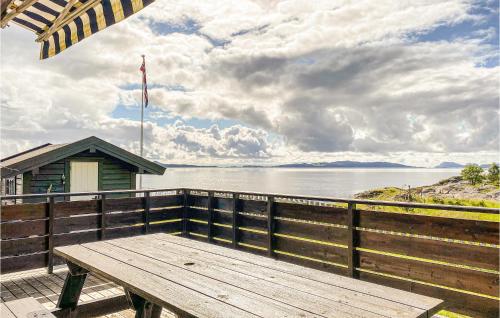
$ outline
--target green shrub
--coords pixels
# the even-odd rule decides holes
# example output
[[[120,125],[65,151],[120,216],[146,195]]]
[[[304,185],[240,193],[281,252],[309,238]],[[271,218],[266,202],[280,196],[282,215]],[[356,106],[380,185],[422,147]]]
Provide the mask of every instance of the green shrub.
[[[474,185],[479,183],[482,182],[483,178],[483,169],[479,166],[475,164],[469,164],[465,166],[461,172],[461,175],[463,179],[467,181],[471,184]]]
[[[499,167],[496,163],[492,163],[488,170],[488,174],[487,177],[489,181],[496,184],[499,183]]]

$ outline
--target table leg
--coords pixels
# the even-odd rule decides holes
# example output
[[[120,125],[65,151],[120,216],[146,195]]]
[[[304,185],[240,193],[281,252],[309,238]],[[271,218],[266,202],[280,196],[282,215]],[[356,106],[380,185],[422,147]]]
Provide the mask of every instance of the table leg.
[[[67,317],[71,317],[75,316],[75,310],[77,306],[78,302],[88,271],[71,262],[67,262],[68,268],[69,269],[60,295],[58,300],[57,307],[62,310],[62,316]]]
[[[131,292],[127,290],[126,293],[127,298],[132,308],[136,311],[135,318],[159,318],[161,314],[162,309],[163,308],[155,304],[154,304],[138,295]]]

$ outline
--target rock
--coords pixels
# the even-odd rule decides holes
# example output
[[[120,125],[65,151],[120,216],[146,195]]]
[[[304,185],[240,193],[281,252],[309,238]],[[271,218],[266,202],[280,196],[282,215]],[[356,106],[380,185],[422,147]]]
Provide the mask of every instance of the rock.
[[[444,198],[467,199],[500,201],[500,187],[492,184],[472,185],[465,181],[460,176],[456,176],[441,181],[433,185],[420,187],[411,189],[412,196],[417,197],[421,196],[431,198],[439,198],[444,199]],[[354,198],[363,199],[378,199],[382,194],[385,197],[392,196],[391,200],[402,201],[407,201],[407,189],[393,188],[387,188],[371,190],[356,194]]]

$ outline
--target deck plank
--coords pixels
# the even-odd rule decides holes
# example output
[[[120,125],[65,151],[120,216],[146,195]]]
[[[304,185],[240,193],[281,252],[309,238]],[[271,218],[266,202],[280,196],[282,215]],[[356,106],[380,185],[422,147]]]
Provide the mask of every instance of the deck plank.
[[[205,295],[200,294],[190,289],[157,276],[151,275],[142,270],[136,268],[125,263],[105,257],[101,254],[79,245],[59,247],[54,250],[56,254],[86,269],[114,282],[151,301],[163,307],[185,316],[210,317],[255,317],[257,316],[233,306],[229,306],[221,301]],[[82,255],[85,255],[85,262],[81,261]],[[144,289],[140,287],[144,285]]]
[[[8,302],[3,304],[13,313],[14,317],[23,318],[30,317],[51,318],[55,318],[49,311],[33,298],[29,298],[19,299]],[[36,312],[36,315],[33,314]]]
[[[0,303],[0,316],[3,318],[16,318],[15,316],[10,310],[4,303]]]
[[[227,293],[230,297],[223,299],[229,303],[235,296],[234,305],[264,317],[307,316],[315,315],[331,317],[335,316],[350,317],[384,317],[376,314],[331,301],[327,299],[268,282],[243,274],[229,271],[213,266],[202,266],[199,260],[187,257],[181,258],[172,253],[165,253],[154,247],[138,244],[133,240],[128,240],[126,248],[111,244],[113,241],[84,244],[88,248],[96,250],[104,250],[106,255],[125,260],[132,260],[136,265],[153,273],[166,277],[164,273],[171,272],[170,279],[174,280],[182,276],[182,284],[205,293],[216,289],[215,296]],[[242,295],[244,299],[238,299],[237,295]],[[208,291],[205,286],[211,286]]]
[[[349,290],[355,291],[390,301],[426,310],[438,307],[442,304],[442,300],[412,293],[393,288],[353,279],[343,276],[312,269],[293,264],[272,259],[214,245],[166,234],[153,234],[149,236],[136,237],[137,239],[158,240],[176,244],[200,253],[204,252],[222,256],[226,258],[248,263],[280,272],[304,278]]]

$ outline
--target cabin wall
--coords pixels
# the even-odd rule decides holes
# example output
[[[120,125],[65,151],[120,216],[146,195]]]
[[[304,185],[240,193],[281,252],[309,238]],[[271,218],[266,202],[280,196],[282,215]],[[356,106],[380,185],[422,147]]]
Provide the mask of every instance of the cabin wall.
[[[101,190],[106,191],[112,190],[131,189],[135,189],[135,172],[131,171],[131,167],[127,164],[110,157],[105,157],[102,163],[102,167]]]
[[[40,167],[37,174],[33,175],[31,171],[23,174],[23,194],[47,193],[50,186],[53,185],[50,192],[57,193],[70,192],[70,188],[71,182],[69,169],[71,160],[94,161],[99,161],[99,191],[130,189],[135,189],[135,182],[136,168],[128,164],[106,154],[97,151],[93,153],[86,151],[44,166]],[[63,183],[62,176],[65,175],[65,183]]]
[[[31,171],[23,173],[23,194],[32,194],[47,193],[49,188],[52,187],[50,192],[54,192],[59,193],[64,192],[64,185],[62,181],[62,176],[65,171],[65,165],[64,160],[60,160],[39,168],[37,174],[33,174]]]

